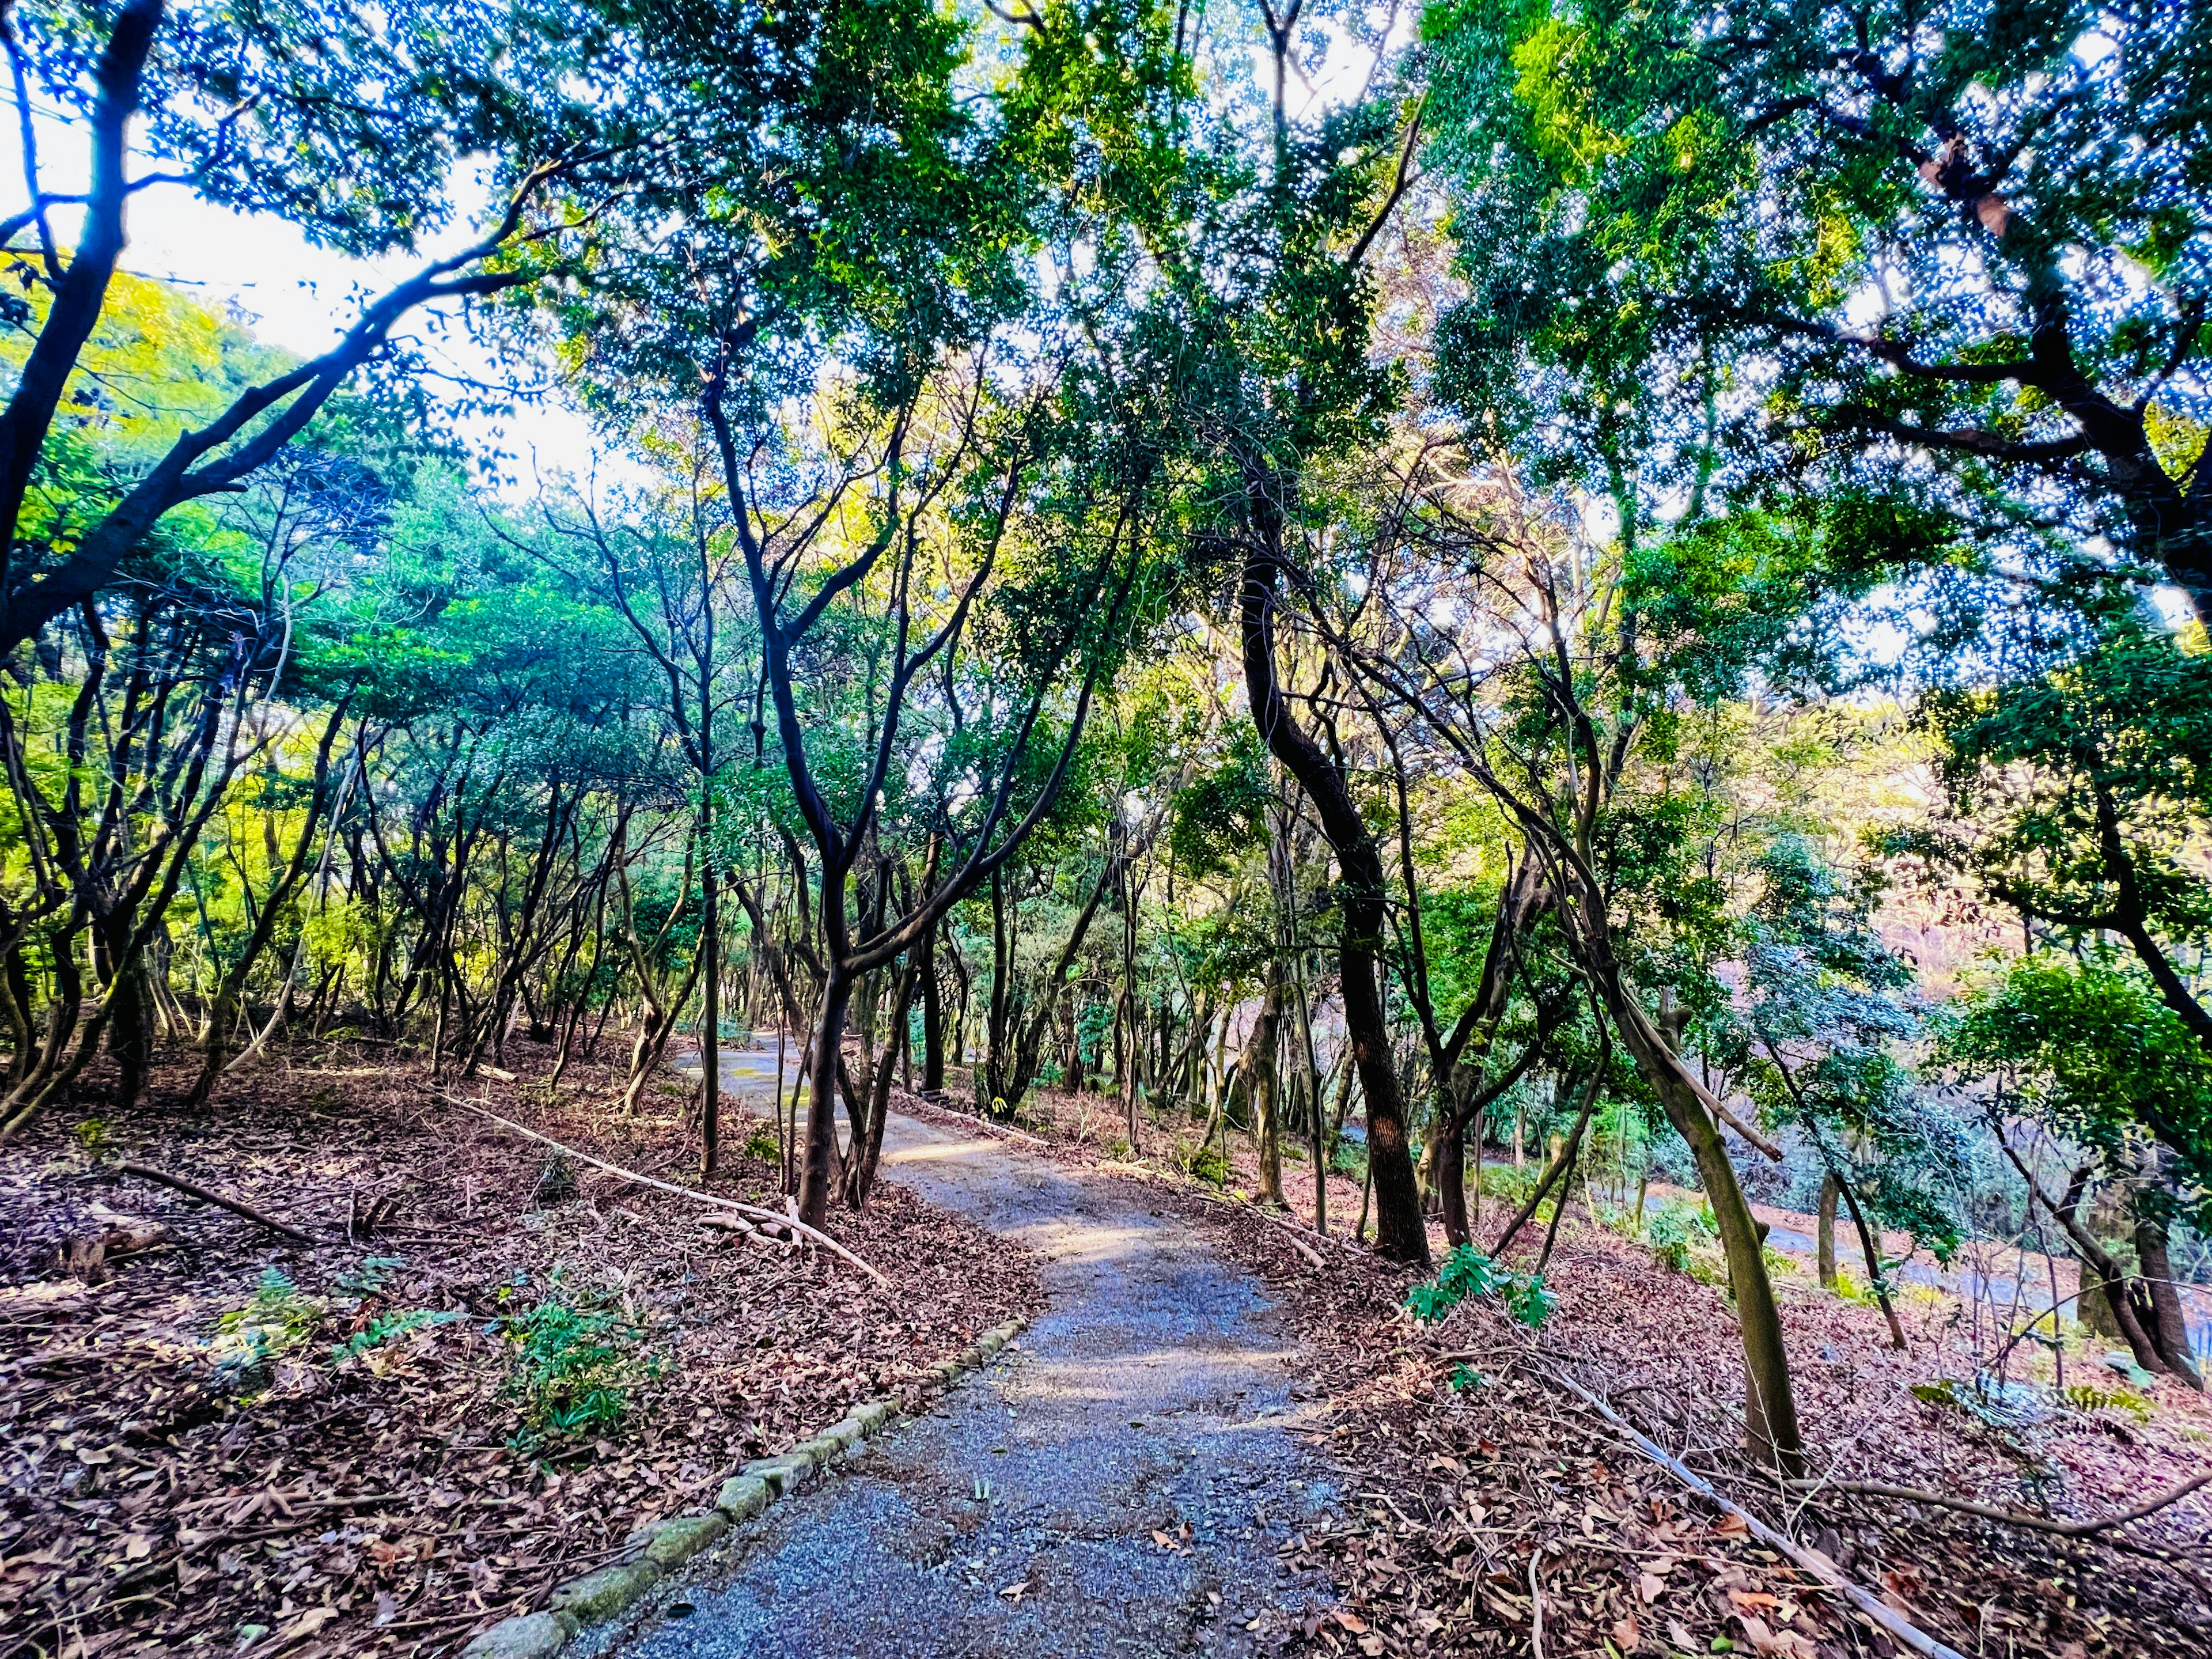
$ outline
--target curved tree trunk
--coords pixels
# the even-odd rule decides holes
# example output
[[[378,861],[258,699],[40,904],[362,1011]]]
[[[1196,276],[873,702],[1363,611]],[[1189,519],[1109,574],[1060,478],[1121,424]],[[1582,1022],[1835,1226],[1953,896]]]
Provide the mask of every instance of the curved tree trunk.
[[[1339,966],[1347,1038],[1362,1085],[1367,1115],[1369,1160],[1380,1254],[1395,1260],[1425,1267],[1431,1258],[1411,1156],[1401,1084],[1389,1038],[1377,968],[1386,926],[1384,865],[1374,835],[1356,805],[1341,769],[1292,719],[1280,689],[1275,662],[1273,616],[1277,598],[1279,556],[1269,546],[1255,545],[1245,560],[1241,592],[1241,647],[1249,705],[1261,738],[1291,774],[1312,803],[1337,860],[1341,877]],[[1261,522],[1273,541],[1272,515],[1262,501]]]
[[[2173,1281],[2166,1225],[2153,1217],[2139,1216],[2135,1222],[2134,1239],[2151,1317],[2140,1320],[2159,1355],[2173,1372],[2193,1388],[2203,1391],[2206,1384],[2193,1362],[2189,1346],[2185,1313]]]

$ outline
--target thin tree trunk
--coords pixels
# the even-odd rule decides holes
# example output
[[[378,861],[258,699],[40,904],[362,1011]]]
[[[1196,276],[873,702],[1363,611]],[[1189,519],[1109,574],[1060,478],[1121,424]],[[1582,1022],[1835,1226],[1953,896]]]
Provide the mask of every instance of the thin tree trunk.
[[[1293,720],[1280,689],[1276,669],[1273,617],[1280,564],[1278,511],[1263,486],[1249,492],[1262,544],[1249,550],[1241,588],[1241,641],[1249,708],[1261,739],[1297,781],[1316,812],[1340,866],[1339,973],[1348,1038],[1365,1097],[1370,1169],[1377,1220],[1377,1249],[1388,1258],[1425,1267],[1429,1260],[1428,1241],[1414,1177],[1403,1103],[1378,976],[1385,920],[1385,870],[1377,844],[1338,765]]]
[[[1834,1232],[1841,1186],[1834,1172],[1826,1173],[1820,1192],[1817,1213],[1816,1262],[1818,1282],[1824,1289],[1833,1290],[1838,1283]]]

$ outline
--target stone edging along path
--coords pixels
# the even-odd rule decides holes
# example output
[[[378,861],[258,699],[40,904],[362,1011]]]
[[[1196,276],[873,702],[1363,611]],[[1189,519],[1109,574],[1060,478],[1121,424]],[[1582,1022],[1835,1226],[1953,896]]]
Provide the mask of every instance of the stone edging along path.
[[[773,1457],[754,1461],[721,1483],[713,1508],[650,1523],[632,1535],[626,1559],[555,1587],[544,1610],[507,1618],[478,1634],[461,1651],[460,1659],[550,1659],[588,1627],[606,1624],[629,1610],[684,1564],[719,1542],[734,1525],[758,1516],[819,1469],[900,1419],[889,1399],[878,1399],[860,1405],[830,1429]],[[994,1357],[1020,1332],[1026,1322],[1015,1319],[986,1332],[957,1358],[939,1362],[927,1375],[941,1391]]]

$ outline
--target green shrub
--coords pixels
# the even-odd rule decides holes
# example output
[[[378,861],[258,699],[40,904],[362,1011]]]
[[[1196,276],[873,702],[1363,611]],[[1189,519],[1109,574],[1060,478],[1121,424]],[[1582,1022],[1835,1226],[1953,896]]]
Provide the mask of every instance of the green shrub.
[[[2151,1415],[2150,1403],[2133,1390],[2124,1387],[2106,1389],[2092,1384],[2074,1384],[2064,1389],[2064,1400],[2077,1410],[2090,1412],[2105,1408],[2115,1408],[2125,1411],[2142,1422],[2148,1422]]]
[[[614,1310],[575,1301],[564,1291],[556,1271],[544,1297],[527,1312],[506,1317],[505,1334],[515,1349],[507,1390],[520,1400],[523,1425],[515,1440],[522,1448],[611,1433],[620,1427],[637,1392],[659,1376],[661,1366],[644,1347],[644,1333]]]
[[[1532,1163],[1518,1170],[1510,1164],[1485,1164],[1480,1171],[1478,1185],[1480,1194],[1486,1198],[1494,1198],[1516,1206],[1525,1202],[1541,1178],[1541,1170],[1536,1164]]]
[[[403,1257],[365,1255],[356,1268],[342,1270],[334,1276],[334,1285],[340,1290],[359,1299],[383,1291],[390,1281],[393,1271],[405,1265]]]
[[[1329,1167],[1333,1172],[1356,1179],[1364,1179],[1367,1167],[1364,1145],[1340,1137],[1331,1150]]]
[[[294,1351],[309,1338],[325,1312],[325,1303],[302,1295],[290,1279],[277,1268],[265,1268],[252,1297],[242,1307],[221,1315],[209,1351],[221,1377],[240,1380]]]
[[[782,1155],[782,1148],[776,1129],[772,1126],[763,1123],[756,1126],[744,1146],[744,1155],[757,1161],[771,1164],[780,1164]]]
[[[468,1316],[460,1311],[439,1311],[419,1310],[399,1310],[375,1316],[362,1331],[331,1346],[331,1358],[334,1364],[359,1357],[392,1340],[426,1328],[457,1322]]]
[[[1195,1178],[1219,1188],[1225,1185],[1232,1171],[1228,1161],[1218,1149],[1209,1144],[1202,1145],[1192,1153],[1186,1165],[1188,1173]]]
[[[1438,1322],[1468,1297],[1497,1297],[1511,1318],[1532,1328],[1540,1326],[1556,1306],[1556,1298],[1545,1288],[1540,1277],[1501,1269],[1472,1245],[1460,1245],[1449,1253],[1434,1280],[1411,1288],[1405,1304],[1421,1322]]]
[[[1692,1252],[1698,1244],[1715,1239],[1718,1231],[1708,1206],[1674,1199],[1648,1215],[1644,1228],[1644,1241],[1660,1261],[1675,1272],[1690,1273]]]

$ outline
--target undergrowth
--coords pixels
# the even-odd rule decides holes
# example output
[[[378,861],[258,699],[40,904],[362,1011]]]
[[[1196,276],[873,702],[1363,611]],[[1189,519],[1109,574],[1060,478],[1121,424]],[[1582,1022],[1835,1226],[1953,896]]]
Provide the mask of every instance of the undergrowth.
[[[588,1298],[580,1301],[567,1291],[556,1270],[541,1299],[526,1312],[505,1316],[504,1334],[514,1349],[507,1389],[520,1402],[522,1425],[514,1440],[519,1449],[537,1449],[553,1443],[605,1436],[620,1430],[637,1395],[662,1375],[663,1361],[646,1349],[644,1332],[620,1311]]]
[[[1501,1268],[1472,1245],[1460,1245],[1449,1253],[1434,1280],[1413,1287],[1407,1294],[1406,1305],[1419,1321],[1434,1323],[1469,1297],[1496,1297],[1511,1317],[1532,1328],[1541,1326],[1556,1304],[1556,1297],[1544,1286],[1541,1277]]]

